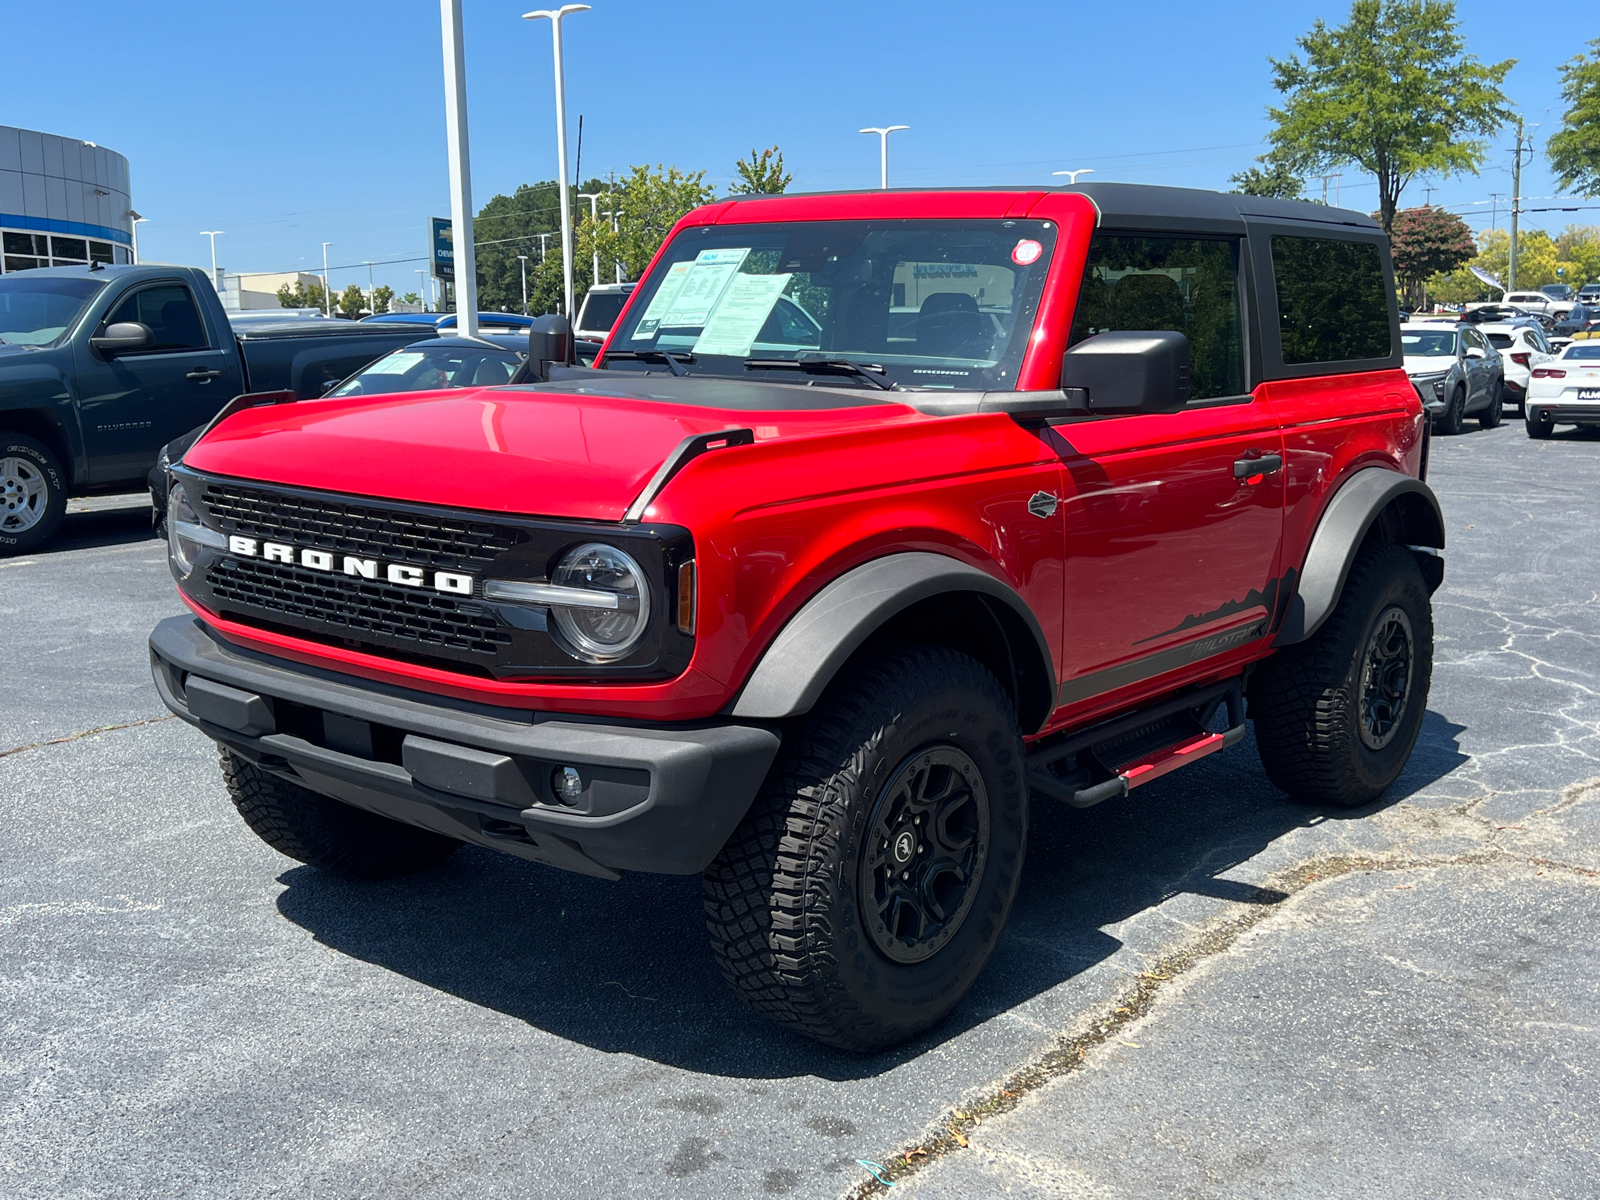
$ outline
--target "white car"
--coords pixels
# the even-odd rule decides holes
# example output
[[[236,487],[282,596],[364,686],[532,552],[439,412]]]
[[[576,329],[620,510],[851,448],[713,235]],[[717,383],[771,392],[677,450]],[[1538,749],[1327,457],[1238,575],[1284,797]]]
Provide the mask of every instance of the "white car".
[[[1559,352],[1540,327],[1530,321],[1525,320],[1518,322],[1481,323],[1475,327],[1501,355],[1504,371],[1504,401],[1515,406],[1518,416],[1522,414],[1532,370],[1554,360]]]
[[[1586,340],[1568,345],[1556,359],[1532,370],[1525,408],[1525,421],[1529,437],[1537,439],[1549,438],[1557,424],[1584,426],[1600,425],[1600,340]]]

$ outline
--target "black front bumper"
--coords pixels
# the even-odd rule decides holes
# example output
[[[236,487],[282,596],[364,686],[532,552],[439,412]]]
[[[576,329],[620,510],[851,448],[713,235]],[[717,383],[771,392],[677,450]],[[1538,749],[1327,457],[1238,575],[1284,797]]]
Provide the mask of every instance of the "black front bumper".
[[[160,696],[172,711],[221,744],[276,775],[359,808],[528,859],[600,877],[615,878],[622,869],[687,875],[704,870],[742,819],[778,750],[780,736],[770,728],[717,721],[667,727],[612,723],[589,717],[489,708],[351,678],[239,649],[216,638],[192,616],[161,621],[150,637],[153,674]],[[553,792],[550,775],[564,766],[578,769],[584,790],[565,804]]]

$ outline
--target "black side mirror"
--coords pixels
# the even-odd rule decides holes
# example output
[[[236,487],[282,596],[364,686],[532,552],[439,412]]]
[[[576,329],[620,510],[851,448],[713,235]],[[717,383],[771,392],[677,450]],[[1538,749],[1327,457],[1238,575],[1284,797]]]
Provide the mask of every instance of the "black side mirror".
[[[91,348],[104,358],[112,358],[119,354],[149,349],[156,343],[153,331],[146,325],[139,322],[118,322],[108,326],[103,334],[90,338]]]
[[[574,344],[570,319],[563,315],[553,314],[534,319],[529,331],[529,374],[541,380],[548,380],[550,365],[573,366]]]
[[[1186,334],[1170,331],[1132,332],[1116,331],[1095,335],[1070,348],[1063,356],[1061,387],[1067,394],[1081,389],[1089,412],[1102,415],[1170,413],[1182,410],[1190,398],[1190,351]]]

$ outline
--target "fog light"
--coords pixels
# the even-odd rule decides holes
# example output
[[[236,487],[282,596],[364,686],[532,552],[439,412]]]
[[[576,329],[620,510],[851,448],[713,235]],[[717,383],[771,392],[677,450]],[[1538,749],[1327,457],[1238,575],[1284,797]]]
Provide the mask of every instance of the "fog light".
[[[584,787],[584,781],[579,771],[572,766],[556,767],[552,772],[551,781],[552,791],[559,802],[565,805],[575,805],[581,797]]]

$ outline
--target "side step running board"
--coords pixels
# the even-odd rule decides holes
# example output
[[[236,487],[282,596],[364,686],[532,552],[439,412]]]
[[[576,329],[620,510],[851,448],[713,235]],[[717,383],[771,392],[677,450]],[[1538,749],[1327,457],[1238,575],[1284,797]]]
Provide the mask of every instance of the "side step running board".
[[[1238,743],[1246,731],[1241,677],[1204,688],[1057,740],[1028,754],[1028,778],[1031,790],[1081,809],[1127,794],[1133,789]],[[1228,728],[1221,733],[1209,730],[1218,708],[1227,708]]]

